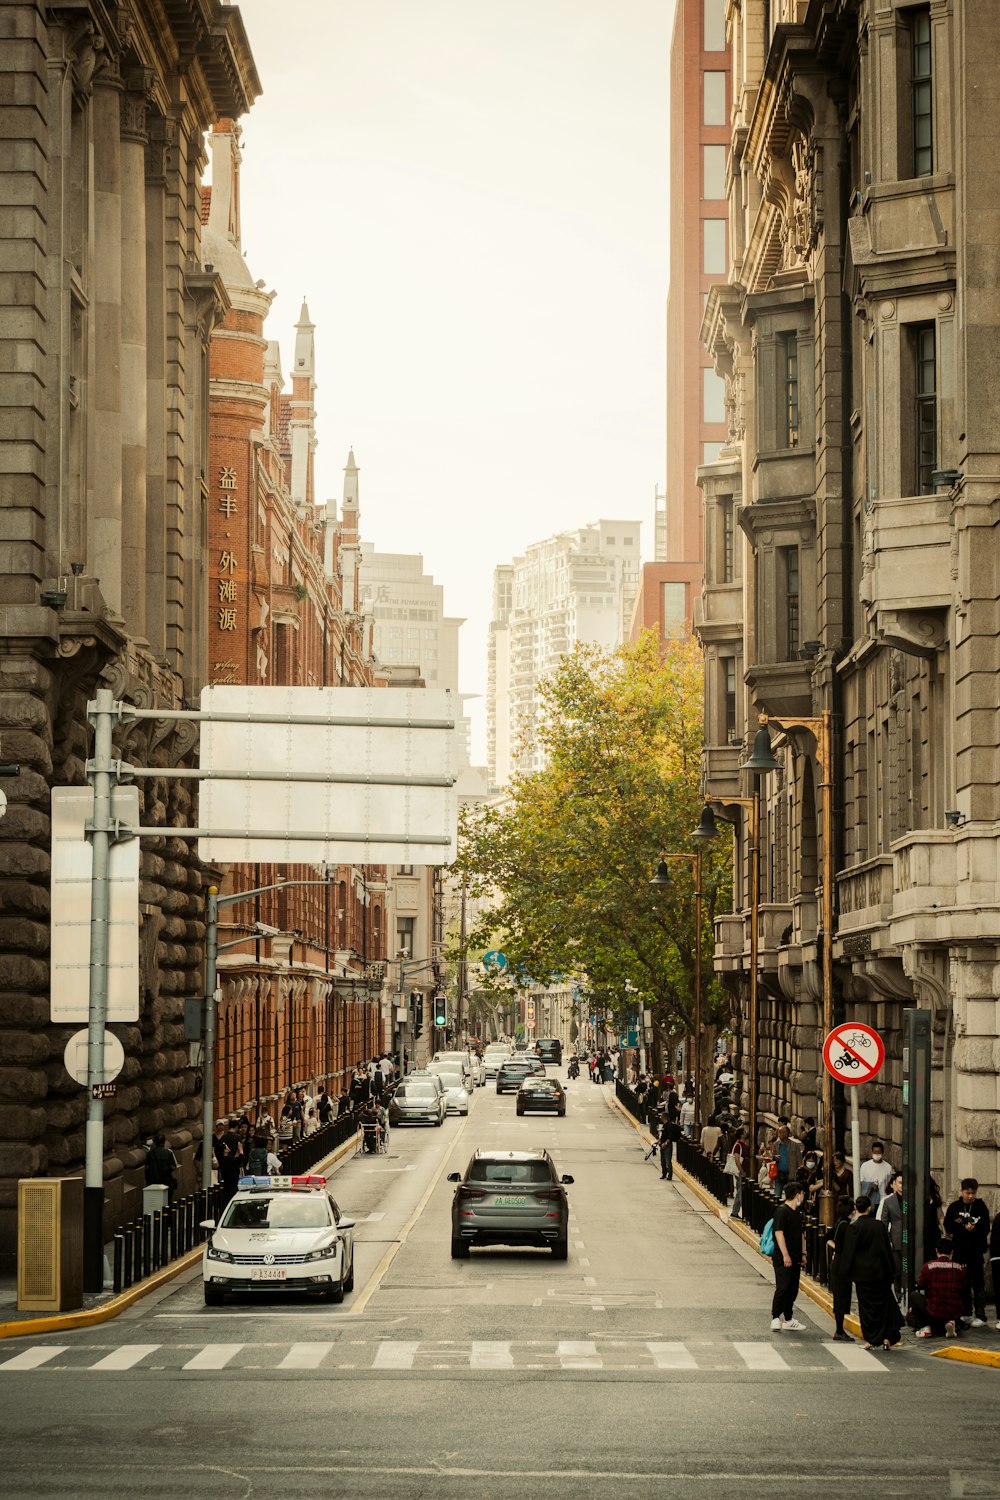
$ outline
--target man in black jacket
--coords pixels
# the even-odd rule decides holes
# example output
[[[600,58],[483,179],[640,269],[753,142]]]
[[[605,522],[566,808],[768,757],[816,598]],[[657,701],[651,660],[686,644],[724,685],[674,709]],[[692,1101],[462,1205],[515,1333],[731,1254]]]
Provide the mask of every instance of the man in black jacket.
[[[953,1259],[966,1267],[964,1319],[972,1327],[985,1327],[984,1259],[990,1232],[990,1216],[986,1203],[978,1197],[978,1180],[970,1177],[962,1180],[959,1198],[948,1206],[944,1221],[944,1233],[953,1240]]]
[[[661,1169],[661,1180],[672,1180],[673,1172],[673,1157],[676,1144],[681,1139],[681,1128],[675,1117],[667,1113],[662,1118],[659,1128],[658,1138]]]
[[[800,1211],[804,1198],[804,1188],[796,1180],[784,1183],[782,1204],[775,1212],[773,1223],[774,1245],[772,1260],[775,1277],[775,1291],[772,1303],[771,1331],[805,1331],[805,1326],[794,1317],[794,1304],[798,1293],[801,1271],[805,1263],[805,1249],[802,1218]]]

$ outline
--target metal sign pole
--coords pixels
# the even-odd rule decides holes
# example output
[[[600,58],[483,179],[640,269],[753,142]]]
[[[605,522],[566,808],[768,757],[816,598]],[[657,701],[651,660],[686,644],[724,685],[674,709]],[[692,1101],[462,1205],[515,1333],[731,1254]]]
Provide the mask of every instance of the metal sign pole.
[[[217,1004],[216,1000],[219,896],[217,887],[210,886],[207,893],[206,910],[206,994],[204,1024],[203,1124],[202,1153],[202,1188],[208,1190],[212,1184],[214,1121],[214,1080]]]
[[[95,726],[94,756],[88,768],[94,794],[91,836],[92,850],[92,907],[91,914],[88,1036],[88,1094],[85,1145],[84,1229],[84,1291],[101,1292],[104,1280],[103,1218],[104,1208],[104,1100],[95,1086],[104,1083],[104,1045],[108,990],[109,909],[109,868],[111,833],[112,737],[114,698],[111,689],[99,689],[87,711]]]

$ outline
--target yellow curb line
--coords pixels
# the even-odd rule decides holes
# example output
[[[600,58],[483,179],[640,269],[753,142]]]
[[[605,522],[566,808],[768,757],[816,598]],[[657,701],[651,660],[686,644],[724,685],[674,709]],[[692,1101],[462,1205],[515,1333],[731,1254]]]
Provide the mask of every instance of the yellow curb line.
[[[1000,1352],[954,1347],[947,1347],[932,1352],[931,1357],[946,1359],[981,1366],[1000,1368]]]
[[[467,1115],[449,1147],[444,1153],[442,1161],[417,1205],[396,1241],[390,1245],[380,1260],[371,1278],[349,1311],[348,1316],[357,1316],[362,1313],[384,1277],[440,1181],[454,1151],[469,1122],[471,1116]]]
[[[130,1289],[96,1308],[0,1324],[0,1340],[38,1334],[71,1330],[100,1324],[118,1316],[146,1295],[167,1284],[184,1271],[193,1267],[202,1258],[203,1246],[199,1245],[178,1259]],[[310,1170],[316,1173],[337,1163],[340,1158],[356,1148],[356,1134]]]
[[[735,1225],[726,1217],[724,1207],[674,1159],[673,1171],[706,1207],[712,1211],[732,1234],[759,1254],[759,1239],[748,1226],[738,1221]],[[833,1316],[832,1296],[810,1277],[802,1276],[800,1283],[800,1290],[827,1314]],[[645,1135],[644,1129],[614,1097],[609,1100],[618,1113],[641,1135]],[[858,1338],[862,1336],[859,1322],[852,1314],[844,1318],[844,1325]],[[653,1142],[647,1139],[647,1145]]]

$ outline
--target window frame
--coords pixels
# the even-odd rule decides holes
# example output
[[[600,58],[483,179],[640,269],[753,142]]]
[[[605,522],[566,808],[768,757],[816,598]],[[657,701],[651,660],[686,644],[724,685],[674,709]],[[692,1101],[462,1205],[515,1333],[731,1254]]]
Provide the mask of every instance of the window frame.
[[[781,429],[782,444],[785,449],[797,448],[800,443],[801,431],[799,393],[798,350],[798,334],[794,329],[779,334],[780,364],[780,387],[782,394]]]
[[[910,52],[909,100],[910,108],[910,175],[915,178],[933,175],[934,159],[933,35],[929,5],[912,9],[907,18]],[[927,122],[926,141],[921,142],[921,124]]]
[[[913,493],[917,495],[934,494],[935,488],[932,476],[938,467],[938,422],[939,418],[938,373],[938,340],[936,323],[931,320],[910,325],[909,333],[913,380]],[[929,370],[931,389],[925,389],[925,377]],[[925,351],[928,338],[930,342],[930,358],[926,358]]]

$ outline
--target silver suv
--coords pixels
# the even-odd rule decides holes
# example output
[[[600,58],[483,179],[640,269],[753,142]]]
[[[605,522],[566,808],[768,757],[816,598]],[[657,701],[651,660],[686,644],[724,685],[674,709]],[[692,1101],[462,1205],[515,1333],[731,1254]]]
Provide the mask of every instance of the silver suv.
[[[508,1152],[480,1150],[473,1155],[464,1174],[450,1173],[448,1180],[457,1183],[452,1208],[451,1258],[467,1258],[472,1244],[550,1245],[555,1259],[567,1259],[569,1203],[564,1187],[573,1183],[573,1176],[559,1176],[548,1153],[543,1150]]]

